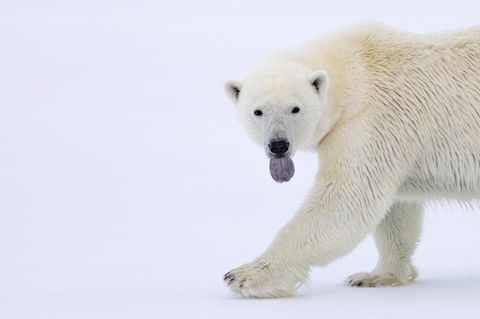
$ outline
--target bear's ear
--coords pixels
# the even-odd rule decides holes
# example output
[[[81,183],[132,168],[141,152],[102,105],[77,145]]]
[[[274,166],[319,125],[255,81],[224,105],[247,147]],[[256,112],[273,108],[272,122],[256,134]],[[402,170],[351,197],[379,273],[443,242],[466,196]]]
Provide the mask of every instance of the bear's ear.
[[[241,82],[237,81],[229,81],[225,84],[225,88],[229,97],[235,102],[237,102],[241,91],[241,86],[242,86]]]
[[[317,92],[322,96],[324,96],[329,86],[329,78],[326,72],[322,70],[321,70],[313,72],[310,76],[309,80],[312,85]]]

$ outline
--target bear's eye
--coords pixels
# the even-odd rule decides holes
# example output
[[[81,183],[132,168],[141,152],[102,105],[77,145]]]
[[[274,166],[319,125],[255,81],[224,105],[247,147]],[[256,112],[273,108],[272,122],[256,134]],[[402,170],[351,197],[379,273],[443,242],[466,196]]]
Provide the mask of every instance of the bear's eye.
[[[292,111],[290,112],[294,113],[298,113],[300,110],[300,108],[296,106],[292,109]]]
[[[262,111],[257,109],[257,110],[254,111],[254,115],[256,116],[260,116],[264,113]]]

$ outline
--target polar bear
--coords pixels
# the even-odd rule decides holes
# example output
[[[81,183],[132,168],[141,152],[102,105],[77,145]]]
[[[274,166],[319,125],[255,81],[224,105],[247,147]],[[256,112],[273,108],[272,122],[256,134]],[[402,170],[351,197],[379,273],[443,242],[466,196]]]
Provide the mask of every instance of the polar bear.
[[[233,292],[246,297],[279,297],[292,295],[297,287],[307,279],[310,267],[326,265],[351,250],[372,231],[380,258],[372,272],[354,274],[346,280],[352,286],[369,287],[406,284],[416,279],[418,273],[410,261],[421,231],[422,217],[422,202],[438,198],[468,201],[480,196],[480,27],[440,34],[422,35],[401,32],[383,25],[362,23],[344,29],[326,37],[276,55],[243,81],[229,81],[226,86],[229,95],[235,103],[240,118],[253,140],[263,147],[271,162],[271,176],[278,182],[288,181],[294,174],[292,158],[298,149],[316,150],[319,160],[319,169],[312,189],[296,214],[279,232],[267,250],[256,259],[225,274],[224,281]]]

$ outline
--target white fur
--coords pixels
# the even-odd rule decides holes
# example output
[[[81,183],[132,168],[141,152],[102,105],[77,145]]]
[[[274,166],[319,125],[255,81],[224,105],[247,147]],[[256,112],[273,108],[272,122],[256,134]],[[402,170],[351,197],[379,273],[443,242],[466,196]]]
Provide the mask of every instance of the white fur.
[[[225,280],[233,292],[249,297],[275,297],[291,295],[297,286],[306,280],[311,266],[323,266],[352,250],[368,233],[373,232],[380,256],[377,266],[372,272],[353,275],[347,280],[351,285],[362,286],[395,285],[404,284],[416,278],[417,274],[410,261],[421,230],[422,204],[426,199],[445,198],[460,200],[478,198],[480,193],[480,27],[449,33],[423,36],[400,32],[384,26],[369,24],[358,24],[329,36],[277,55],[242,82],[226,85],[230,93],[235,86],[239,88],[238,96],[232,95],[241,118],[253,139],[263,145],[280,130],[292,142],[292,153],[301,148],[316,149],[320,164],[315,184],[298,212],[278,234],[268,249],[255,260],[227,273]],[[255,117],[252,111],[257,108],[264,110],[264,117]],[[290,114],[289,108],[295,104],[302,110],[297,114]],[[319,91],[311,84],[316,75],[320,79]]]

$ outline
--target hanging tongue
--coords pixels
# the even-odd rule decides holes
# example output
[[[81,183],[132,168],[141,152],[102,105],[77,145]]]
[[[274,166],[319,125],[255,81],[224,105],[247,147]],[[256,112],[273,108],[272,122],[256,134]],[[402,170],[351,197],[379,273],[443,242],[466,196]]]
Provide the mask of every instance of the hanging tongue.
[[[272,178],[278,183],[287,182],[293,177],[295,170],[293,161],[288,156],[280,158],[271,158],[269,167]]]

